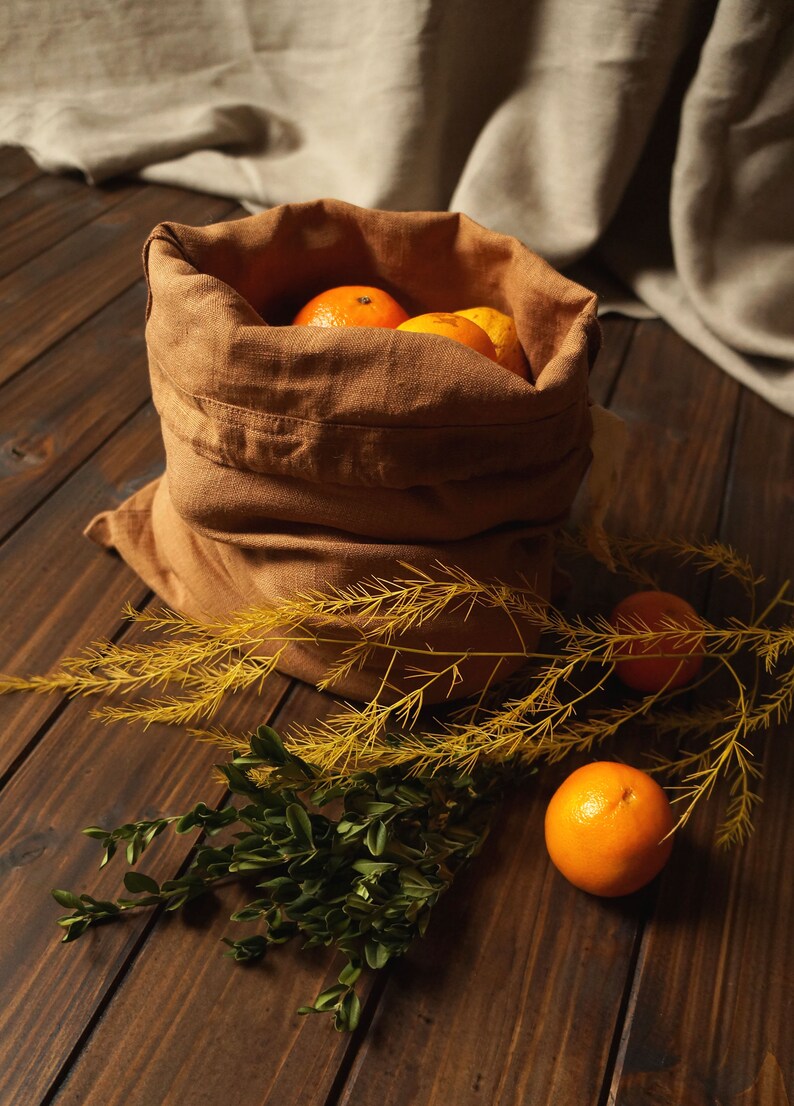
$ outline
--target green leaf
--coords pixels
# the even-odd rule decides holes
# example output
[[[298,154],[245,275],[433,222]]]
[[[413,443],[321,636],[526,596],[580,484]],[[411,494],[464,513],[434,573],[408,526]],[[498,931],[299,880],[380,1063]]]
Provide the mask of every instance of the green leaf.
[[[89,917],[71,919],[71,921],[77,924],[68,927],[62,939],[62,943],[69,943],[80,937],[92,924],[93,920]],[[59,921],[59,924],[65,925],[65,921]]]
[[[243,963],[260,959],[266,954],[268,947],[268,941],[261,935],[255,935],[239,940],[233,941],[227,938],[222,938],[223,943],[229,946],[229,951],[225,955]]]
[[[110,832],[97,826],[90,826],[83,829],[82,833],[87,836],[96,839],[103,840],[111,836]]]
[[[319,785],[312,793],[310,797],[312,803],[317,806],[323,806],[332,801],[343,796],[347,790],[345,786],[338,784],[326,784]]]
[[[396,806],[392,803],[377,801],[368,801],[365,797],[361,796],[352,800],[351,805],[352,809],[368,817],[379,816],[393,812]]]
[[[341,1032],[352,1032],[359,1024],[361,1012],[360,1001],[355,991],[350,990],[345,996],[338,1009],[334,1019],[335,1028]]]
[[[250,746],[253,753],[272,765],[278,766],[286,764],[289,758],[279,734],[272,728],[266,725],[260,725],[250,739]]]
[[[287,877],[282,876],[258,885],[260,888],[268,890],[271,901],[278,904],[288,904],[294,901],[300,895],[300,885],[295,881]]]
[[[203,868],[207,868],[211,866],[219,866],[226,869],[234,857],[231,847],[220,849],[209,846],[201,846],[196,853],[196,866]]]
[[[336,834],[343,837],[349,837],[353,838],[359,836],[364,832],[365,826],[359,821],[354,821],[349,818],[343,818],[336,824]]]
[[[351,986],[357,981],[361,974],[362,970],[362,966],[358,963],[351,961],[345,966],[339,974],[338,979],[339,983],[347,986]]]
[[[396,867],[394,863],[382,861],[371,861],[362,859],[354,862],[351,868],[368,878],[373,878]]]
[[[87,894],[82,894],[80,898],[83,904],[83,909],[91,913],[116,915],[120,913],[119,907],[114,902],[106,900],[98,900]]]
[[[136,872],[127,872],[124,877],[124,884],[127,890],[134,894],[139,893],[145,893],[157,896],[160,892],[160,886],[154,879],[142,873]]]
[[[158,895],[144,895],[141,897],[134,899],[118,898],[118,906],[129,909],[142,907],[159,905],[162,898]]]
[[[126,859],[128,864],[132,865],[136,864],[145,847],[141,838],[136,835],[130,840],[126,850]]]
[[[248,777],[245,772],[235,767],[231,762],[227,762],[218,766],[219,771],[226,777],[230,790],[236,794],[249,795],[259,795],[259,790],[253,782]]]
[[[237,922],[248,922],[260,919],[267,911],[264,900],[258,900],[257,902],[253,902],[240,910],[231,914],[230,920]]]
[[[369,966],[374,969],[379,969],[383,968],[390,958],[391,955],[388,949],[381,944],[374,941],[369,940],[365,942],[364,951],[366,961]]]
[[[432,891],[433,887],[417,868],[406,866],[401,869],[399,878],[400,882],[404,889],[418,889]]]
[[[296,802],[286,807],[286,821],[297,842],[311,848],[314,844],[311,820],[304,807]]]
[[[334,1008],[337,1004],[341,996],[345,994],[348,990],[347,986],[340,984],[329,988],[318,996],[313,1006],[313,1010],[319,1012],[326,1011]]]
[[[169,896],[165,909],[172,912],[182,907],[185,903],[198,897],[206,891],[208,885],[201,876],[191,872],[177,879],[165,881],[160,888],[160,896]]]
[[[365,839],[366,845],[368,849],[373,856],[380,856],[385,851],[388,841],[388,833],[386,825],[382,821],[377,820],[370,826]]]
[[[403,805],[421,805],[427,802],[427,794],[416,787],[405,784],[401,784],[394,790],[394,797],[400,801]]]
[[[52,896],[58,904],[66,908],[77,909],[81,909],[83,904],[80,898],[75,894],[66,890],[54,889],[50,892]]]
[[[103,858],[99,866],[101,870],[113,857],[116,854],[117,848],[115,841],[110,840],[108,844],[106,845]]]
[[[81,915],[74,915],[57,919],[57,924],[62,927],[69,929],[82,926],[83,928],[92,922],[92,918],[88,915],[83,914]]]
[[[143,834],[143,840],[147,846],[159,835],[164,831],[168,823],[165,819],[151,823],[150,825]]]
[[[288,919],[275,920],[271,922],[268,929],[268,942],[274,944],[283,944],[297,935],[298,929],[295,923]]]
[[[368,923],[371,918],[377,911],[377,907],[372,903],[365,900],[359,895],[349,895],[345,902],[344,910],[347,915],[353,919],[358,921],[360,928],[364,923]]]

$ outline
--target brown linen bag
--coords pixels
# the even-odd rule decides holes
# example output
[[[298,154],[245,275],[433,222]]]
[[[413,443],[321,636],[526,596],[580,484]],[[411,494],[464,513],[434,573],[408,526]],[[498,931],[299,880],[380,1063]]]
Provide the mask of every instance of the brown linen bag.
[[[432,572],[434,563],[459,566],[483,581],[528,582],[549,596],[555,530],[564,521],[590,459],[589,368],[600,344],[595,295],[565,279],[515,239],[488,231],[461,214],[378,212],[331,200],[282,205],[258,215],[202,228],[166,223],[155,228],[143,250],[149,293],[146,335],[153,395],[166,449],[166,472],[116,509],[97,516],[86,531],[94,541],[116,550],[168,605],[195,616],[209,617],[375,576],[394,577],[401,561]],[[533,374],[527,382],[463,345],[435,336],[371,328],[317,328],[286,325],[300,305],[321,290],[341,284],[370,284],[390,291],[410,314],[488,304],[513,315]],[[401,639],[405,646],[432,646],[440,656],[419,663],[444,667],[446,651],[516,652],[516,633],[503,612],[476,606],[424,624]],[[336,654],[332,646],[290,645],[278,666],[287,673],[315,683]],[[335,689],[349,698],[370,699],[379,689],[383,666],[373,662],[347,676]],[[494,657],[465,661],[455,697],[478,691],[494,668]],[[391,670],[390,685],[411,687],[410,672]],[[431,687],[428,702],[450,695],[447,679]],[[501,663],[504,676],[519,663],[513,656]]]

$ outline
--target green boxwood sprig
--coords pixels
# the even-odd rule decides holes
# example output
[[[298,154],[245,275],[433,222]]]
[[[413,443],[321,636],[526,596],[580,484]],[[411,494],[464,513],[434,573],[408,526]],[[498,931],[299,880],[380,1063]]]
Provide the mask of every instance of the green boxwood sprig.
[[[111,831],[93,825],[83,832],[102,844],[104,866],[124,843],[127,862],[133,866],[167,827],[180,834],[195,830],[210,838],[227,827],[237,827],[230,843],[218,846],[201,839],[183,876],[161,882],[132,869],[123,876],[128,895],[109,902],[59,889],[52,892],[57,902],[73,912],[58,919],[69,943],[92,926],[116,920],[128,910],[149,906],[176,911],[220,881],[235,878],[252,887],[256,896],[230,916],[233,922],[257,926],[257,932],[235,939],[224,937],[229,957],[244,962],[262,958],[270,947],[300,936],[304,947],[332,946],[346,957],[336,983],[298,1013],[330,1013],[337,1029],[350,1032],[358,1024],[362,1007],[355,987],[365,967],[381,970],[425,932],[433,906],[450,885],[457,871],[481,849],[503,773],[495,767],[468,773],[455,769],[411,776],[409,767],[383,768],[330,781],[321,778],[317,770],[287,750],[276,731],[262,725],[248,738],[248,749],[219,766],[239,804],[215,810],[200,802],[182,815],[125,824]],[[248,773],[250,769],[268,769],[267,786],[253,783]]]

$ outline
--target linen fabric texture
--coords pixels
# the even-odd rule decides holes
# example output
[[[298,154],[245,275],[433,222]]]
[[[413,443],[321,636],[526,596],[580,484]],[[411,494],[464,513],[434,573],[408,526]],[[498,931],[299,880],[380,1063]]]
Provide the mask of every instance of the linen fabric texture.
[[[588,269],[567,271],[599,293],[602,307],[661,316],[710,359],[782,409],[794,414],[794,3],[781,0],[613,0],[607,5],[570,0],[403,0],[399,5],[367,0],[348,6],[320,0],[171,0],[166,4],[111,0],[13,0],[0,25],[0,141],[23,145],[47,171],[81,170],[93,182],[122,174],[232,196],[251,210],[328,195],[371,208],[462,211],[492,229],[516,236],[558,268],[586,261]]]
[[[279,206],[261,214],[202,228],[163,223],[152,232],[143,252],[149,289],[146,334],[152,389],[165,443],[167,471],[118,508],[95,517],[86,533],[102,545],[115,548],[169,606],[205,619],[363,580],[412,574],[401,563],[435,575],[438,563],[463,569],[481,580],[529,586],[549,597],[555,529],[564,521],[591,458],[588,374],[600,342],[595,294],[566,279],[515,239],[486,230],[462,214],[379,212],[331,200]],[[410,314],[488,304],[513,315],[533,373],[526,381],[458,342],[436,336],[373,328],[327,328],[287,325],[299,306],[325,287],[354,283],[374,285],[392,293]],[[403,645],[447,651],[516,652],[520,642],[504,612],[477,605],[416,627],[400,639]],[[339,652],[337,646],[291,644],[278,664],[285,673],[316,683]],[[468,694],[485,684],[498,656],[462,665],[460,683],[438,678],[427,701]],[[350,698],[367,699],[377,693],[384,671],[376,659],[333,687]],[[406,665],[391,672],[386,697],[412,685]],[[504,659],[497,675],[506,675],[519,661]],[[443,669],[450,657],[418,658]]]

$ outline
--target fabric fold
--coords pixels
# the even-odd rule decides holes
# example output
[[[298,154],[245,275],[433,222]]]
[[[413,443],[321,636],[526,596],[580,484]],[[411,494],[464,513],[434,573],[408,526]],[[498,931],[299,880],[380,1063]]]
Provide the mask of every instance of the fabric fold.
[[[154,229],[144,252],[150,294],[146,335],[154,402],[160,417],[167,462],[165,475],[89,525],[87,534],[104,546],[115,548],[166,603],[195,616],[212,618],[317,590],[326,592],[371,579],[392,579],[408,566],[430,575],[447,565],[486,583],[501,581],[549,598],[555,533],[565,520],[590,460],[591,419],[587,379],[600,342],[594,293],[564,278],[515,239],[493,233],[464,216],[433,213],[391,213],[328,200],[279,207],[255,216],[206,227],[165,224]],[[420,311],[488,304],[512,314],[533,376],[527,381],[462,344],[436,336],[363,327],[290,326],[294,306],[315,294],[317,284],[355,281],[393,289],[402,303]],[[513,623],[497,605],[476,604],[464,612],[453,604],[436,619],[407,628],[402,645],[432,651],[421,663],[447,665],[457,649],[462,662],[456,696],[479,690],[497,666],[503,676],[523,662]],[[291,643],[278,662],[284,672],[314,681],[339,653],[326,643]],[[385,675],[377,652],[345,676],[335,690],[356,698],[370,698]],[[411,684],[406,658],[391,671],[392,690]],[[342,616],[330,625],[340,639],[351,631]],[[449,694],[447,683],[432,688],[427,701]],[[492,654],[488,664],[466,656],[471,649]]]
[[[42,19],[38,0],[17,0],[5,14],[3,64],[0,68],[0,141],[23,146],[49,172],[78,168],[93,182],[121,173],[236,198],[252,211],[329,196],[375,209],[460,211],[498,232],[516,237],[560,269],[584,259],[605,266],[639,298],[724,369],[789,413],[794,413],[794,207],[790,200],[794,168],[794,10],[788,0],[658,0],[640,5],[623,0],[605,6],[562,0],[517,5],[508,0],[478,0],[454,5],[438,0],[408,0],[396,6],[365,0],[331,18],[318,3],[175,0],[166,5],[74,0],[53,20]]]

